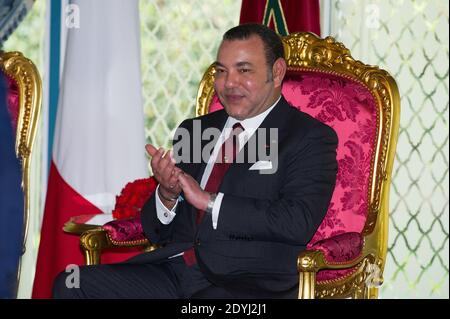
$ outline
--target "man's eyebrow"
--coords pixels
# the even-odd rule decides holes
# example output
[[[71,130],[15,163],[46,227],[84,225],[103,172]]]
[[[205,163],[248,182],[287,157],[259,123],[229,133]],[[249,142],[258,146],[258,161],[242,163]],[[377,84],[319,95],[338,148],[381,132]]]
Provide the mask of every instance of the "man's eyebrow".
[[[252,63],[245,61],[241,61],[243,62],[239,62],[234,65],[237,67],[248,66],[252,66]],[[224,67],[225,69],[225,66],[218,61],[215,61],[214,64],[214,66],[219,67]]]
[[[238,67],[247,66],[251,66],[252,64],[252,63],[245,61],[241,62],[239,62],[235,65]]]

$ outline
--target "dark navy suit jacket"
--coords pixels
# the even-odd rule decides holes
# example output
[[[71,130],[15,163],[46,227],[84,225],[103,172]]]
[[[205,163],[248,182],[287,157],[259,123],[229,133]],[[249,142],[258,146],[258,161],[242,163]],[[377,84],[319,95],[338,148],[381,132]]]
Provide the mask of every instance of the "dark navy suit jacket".
[[[293,290],[298,286],[297,256],[307,245],[325,216],[335,184],[337,169],[336,155],[337,137],[333,129],[293,107],[282,97],[274,108],[263,121],[259,129],[278,128],[278,139],[274,141],[267,133],[265,147],[274,147],[273,143],[277,143],[278,151],[278,167],[274,174],[261,174],[256,170],[248,170],[253,163],[232,163],[220,186],[220,190],[224,195],[219,214],[217,229],[213,229],[211,215],[206,215],[199,226],[195,224],[195,209],[186,201],[179,202],[176,211],[176,216],[169,225],[163,225],[156,216],[155,196],[150,198],[142,210],[142,223],[146,235],[152,243],[160,244],[162,248],[139,256],[134,262],[153,262],[162,261],[194,245],[199,267],[208,279],[218,285],[231,289],[253,291],[256,298],[259,291],[279,293]],[[213,127],[222,130],[228,117],[225,111],[221,110],[199,117],[202,129]],[[201,163],[182,163],[176,164],[200,183],[207,162]],[[193,118],[183,122],[180,126],[192,132],[193,128]],[[254,145],[249,141],[240,152],[246,153],[248,145]],[[257,139],[262,137],[256,133],[251,137]],[[192,155],[194,141],[190,140]],[[202,148],[210,141],[202,141]]]

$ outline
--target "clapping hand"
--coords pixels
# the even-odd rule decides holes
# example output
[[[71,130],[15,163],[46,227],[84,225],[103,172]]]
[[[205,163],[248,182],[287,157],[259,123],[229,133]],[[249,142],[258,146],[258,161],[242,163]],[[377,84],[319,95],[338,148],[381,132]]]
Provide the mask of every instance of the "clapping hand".
[[[178,175],[183,171],[175,166],[175,161],[172,156],[171,151],[167,151],[162,148],[156,149],[152,144],[147,144],[145,147],[148,153],[151,157],[151,161],[150,164],[155,178],[160,184],[159,188],[159,192],[163,199],[175,199],[178,197],[182,190],[178,182]]]
[[[182,191],[183,191],[187,201],[196,208],[202,210],[206,209],[210,196],[210,194],[202,189],[196,180],[191,176],[175,166],[175,161],[170,151],[167,151],[162,148],[156,149],[152,144],[147,144],[146,149],[148,153],[152,158],[150,163],[152,168],[153,174],[155,178],[159,183],[159,192],[160,198],[168,204],[176,199]]]
[[[210,196],[210,194],[202,189],[196,180],[190,175],[186,173],[182,172],[178,177],[179,184],[183,190],[185,199],[193,206],[198,209],[202,210],[206,210]]]

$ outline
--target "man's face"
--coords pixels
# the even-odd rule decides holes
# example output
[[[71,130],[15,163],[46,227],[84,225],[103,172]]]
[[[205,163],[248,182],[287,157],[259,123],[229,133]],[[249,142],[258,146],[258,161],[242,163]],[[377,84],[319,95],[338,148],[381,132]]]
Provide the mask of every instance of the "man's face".
[[[272,69],[267,66],[263,42],[258,36],[252,36],[245,40],[227,40],[223,41],[219,49],[216,64],[215,85],[214,83],[215,90],[228,115],[241,120],[253,117],[263,112],[271,106],[279,96],[280,92],[281,82],[272,79]]]

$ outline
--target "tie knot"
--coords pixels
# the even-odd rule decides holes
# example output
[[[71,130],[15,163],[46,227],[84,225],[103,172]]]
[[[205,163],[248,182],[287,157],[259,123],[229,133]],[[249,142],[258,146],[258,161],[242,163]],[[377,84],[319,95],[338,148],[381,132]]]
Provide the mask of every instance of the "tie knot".
[[[234,124],[232,128],[234,134],[238,134],[242,132],[243,130],[244,132],[244,129],[242,125],[240,125],[242,124],[238,122]]]

